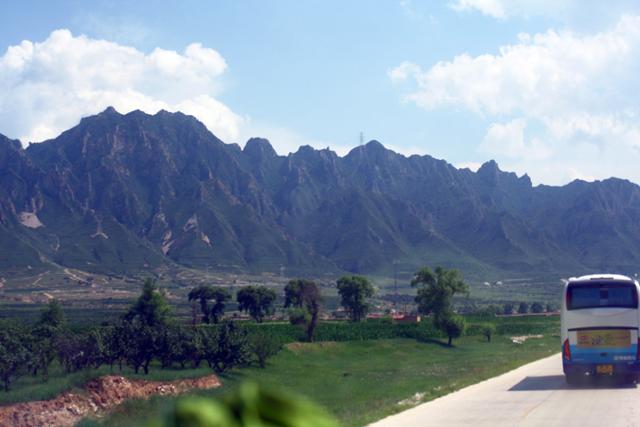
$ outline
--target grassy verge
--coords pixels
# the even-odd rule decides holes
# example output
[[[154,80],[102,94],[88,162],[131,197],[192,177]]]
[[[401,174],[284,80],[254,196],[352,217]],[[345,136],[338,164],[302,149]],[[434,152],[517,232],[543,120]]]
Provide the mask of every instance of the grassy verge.
[[[362,323],[338,322],[321,322],[317,330],[316,341],[342,341],[346,342],[404,338],[415,338],[419,340],[428,340],[441,334],[426,321],[419,324],[393,324],[389,322],[370,320]],[[66,374],[55,361],[50,370],[50,378],[47,383],[43,383],[40,376],[35,377],[28,375],[21,376],[11,387],[9,392],[0,391],[0,405],[24,401],[49,399],[62,392],[81,386],[92,378],[110,373],[109,367],[103,366],[98,369]],[[470,331],[474,330],[474,324],[481,324],[488,321],[494,324],[498,335],[548,334],[557,331],[559,327],[559,317],[551,317],[493,318],[489,319],[471,316],[466,316]],[[295,342],[302,334],[301,329],[284,322],[257,324],[250,322],[243,322],[242,327],[246,328],[249,334],[269,335],[284,343]],[[113,373],[127,376],[157,380],[169,380],[201,376],[212,372],[207,368],[178,370],[174,369],[160,370],[156,363],[152,366],[149,376],[134,375],[131,369],[126,368],[121,372],[116,369]],[[253,372],[250,368],[247,372]]]
[[[223,377],[224,389],[197,393],[206,396],[215,396],[235,386],[244,379],[253,379],[267,386],[281,388],[302,394],[323,405],[338,417],[344,426],[360,426],[407,408],[412,405],[400,405],[400,401],[413,398],[420,393],[415,403],[427,401],[557,352],[559,337],[546,334],[544,338],[527,340],[524,344],[514,344],[507,336],[496,336],[491,344],[476,336],[465,337],[457,341],[455,348],[448,348],[437,341],[423,342],[407,339],[396,339],[306,344],[293,343],[271,360],[266,369],[248,368],[233,371]],[[145,401],[131,401],[121,406],[98,424],[112,427],[144,425],[150,419],[161,414],[170,407],[175,398],[158,397]],[[97,425],[95,421],[86,420],[83,425]]]
[[[211,374],[212,370],[204,364],[198,369],[160,369],[158,365],[151,368],[149,375],[135,374],[132,369],[125,367],[122,372],[115,368],[112,373],[109,367],[105,366],[95,369],[76,372],[68,374],[63,371],[55,361],[50,369],[50,378],[46,383],[42,381],[41,376],[22,376],[14,383],[8,392],[0,391],[0,405],[4,405],[18,402],[50,399],[63,392],[80,387],[93,378],[108,374],[121,375],[128,377],[148,380],[167,381],[185,378],[193,378]]]

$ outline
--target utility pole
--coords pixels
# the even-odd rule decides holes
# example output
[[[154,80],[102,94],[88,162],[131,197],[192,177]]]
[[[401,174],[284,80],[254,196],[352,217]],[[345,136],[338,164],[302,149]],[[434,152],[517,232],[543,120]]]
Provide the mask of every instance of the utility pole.
[[[397,279],[397,266],[398,262],[397,260],[393,260],[394,280],[394,289],[393,306],[396,310],[399,300],[398,286]]]
[[[397,267],[398,261],[396,260],[393,261],[394,275],[394,293],[397,301],[398,293],[397,274]]]

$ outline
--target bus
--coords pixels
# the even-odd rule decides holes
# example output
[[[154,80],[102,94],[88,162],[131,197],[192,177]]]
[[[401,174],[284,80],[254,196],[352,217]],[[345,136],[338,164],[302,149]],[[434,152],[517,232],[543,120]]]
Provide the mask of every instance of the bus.
[[[616,376],[634,382],[640,372],[640,356],[638,342],[638,330],[640,322],[639,303],[640,286],[636,280],[618,274],[598,274],[569,279],[565,285],[561,314],[561,336],[563,369],[567,384],[575,384],[581,382],[585,377],[604,376]]]

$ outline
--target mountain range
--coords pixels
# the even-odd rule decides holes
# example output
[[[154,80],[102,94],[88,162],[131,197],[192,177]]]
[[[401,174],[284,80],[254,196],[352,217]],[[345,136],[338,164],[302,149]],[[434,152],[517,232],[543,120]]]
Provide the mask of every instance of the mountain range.
[[[23,147],[20,142],[0,135],[0,269],[5,275],[62,266],[103,273],[133,273],[166,265],[250,272],[287,270],[290,274],[354,272],[372,274],[389,274],[397,263],[409,269],[424,265],[456,267],[477,277],[509,273],[577,273],[608,270],[634,273],[640,263],[640,187],[628,181],[614,178],[594,182],[574,181],[564,186],[533,186],[528,177],[501,171],[493,160],[482,165],[476,173],[428,156],[402,156],[373,141],[355,148],[342,158],[332,151],[304,146],[286,156],[278,155],[266,139],[252,138],[243,147],[222,142],[192,116],[161,111],[152,116],[138,110],[123,115],[111,108],[83,120],[54,139]]]

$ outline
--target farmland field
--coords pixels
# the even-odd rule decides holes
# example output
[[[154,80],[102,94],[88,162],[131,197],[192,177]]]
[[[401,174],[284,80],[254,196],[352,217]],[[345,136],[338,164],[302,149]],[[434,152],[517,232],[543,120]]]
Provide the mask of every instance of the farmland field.
[[[548,334],[541,338],[528,340],[523,344],[514,344],[508,336],[496,336],[491,344],[479,336],[468,336],[456,341],[455,348],[449,348],[436,341],[424,342],[408,339],[396,339],[340,342],[292,343],[271,360],[266,369],[248,368],[234,370],[222,376],[224,387],[219,390],[197,393],[206,396],[217,396],[249,378],[269,387],[285,389],[308,397],[319,403],[335,414],[344,426],[360,426],[418,403],[430,400],[476,382],[492,377],[521,365],[558,352],[558,335]],[[146,421],[167,411],[174,399],[170,398],[154,398],[148,401],[133,401],[123,405],[98,424],[112,427],[144,425]],[[85,420],[84,425],[95,425],[97,421]]]

